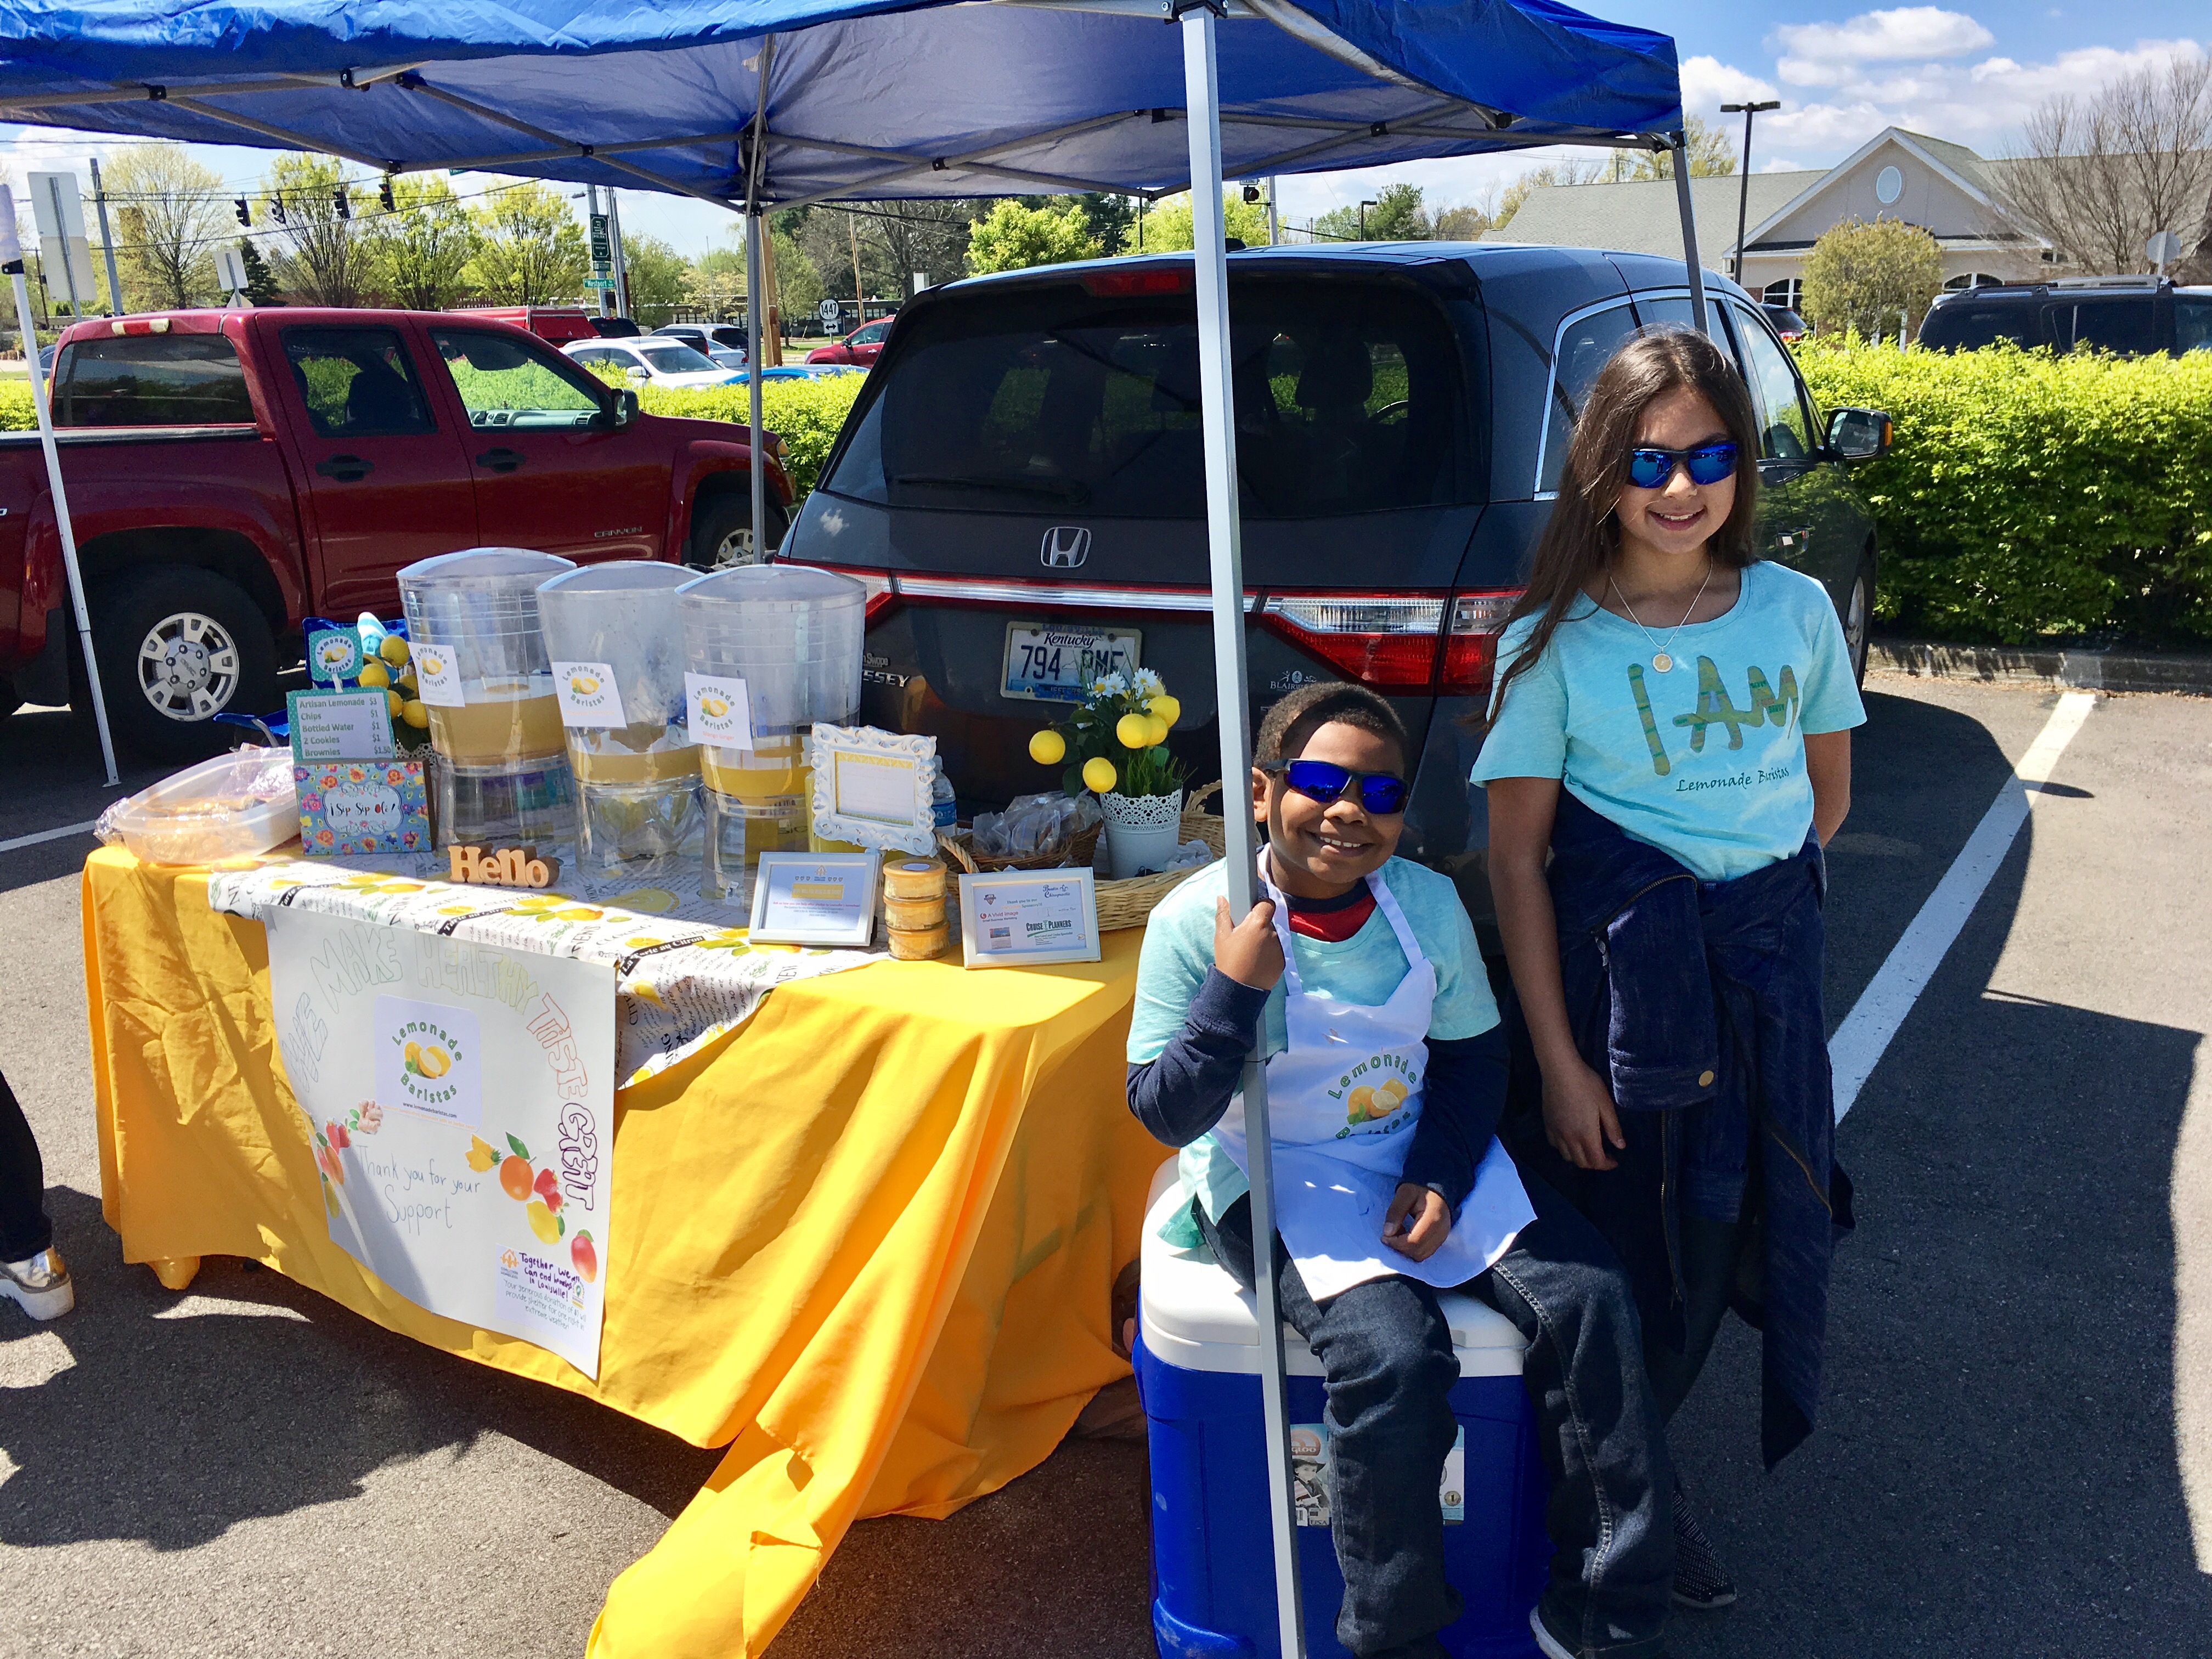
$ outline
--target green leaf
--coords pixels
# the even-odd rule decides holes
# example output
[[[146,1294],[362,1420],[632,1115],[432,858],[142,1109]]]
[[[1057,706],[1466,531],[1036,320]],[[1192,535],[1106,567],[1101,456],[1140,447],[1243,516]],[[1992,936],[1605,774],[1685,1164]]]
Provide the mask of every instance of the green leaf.
[[[510,1133],[506,1136],[507,1143],[515,1155],[527,1162],[531,1160],[531,1155],[526,1146],[514,1134]]]

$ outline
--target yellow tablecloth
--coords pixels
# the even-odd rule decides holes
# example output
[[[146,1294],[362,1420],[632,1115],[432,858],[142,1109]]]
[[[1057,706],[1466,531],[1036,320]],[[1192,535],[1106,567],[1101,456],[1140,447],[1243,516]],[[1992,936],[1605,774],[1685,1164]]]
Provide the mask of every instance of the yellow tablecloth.
[[[143,865],[112,848],[87,862],[83,920],[105,1214],[131,1262],[225,1254],[259,1260],[380,1324],[453,1353],[580,1393],[728,1456],[653,1551],[617,1579],[589,1642],[592,1659],[725,1659],[758,1652],[784,1624],[854,1519],[892,1512],[940,1517],[1034,1467],[1051,1451],[1093,1391],[1127,1371],[1111,1348],[1110,1287],[1135,1256],[1147,1177],[1162,1156],[1123,1104],[1123,1048],[1140,932],[1108,933],[1101,964],[969,974],[948,963],[887,963],[779,988],[745,1027],[617,1097],[607,1304],[597,1382],[534,1346],[439,1317],[395,1295],[330,1240],[307,1127],[277,1072],[263,927],[209,909],[204,874]]]

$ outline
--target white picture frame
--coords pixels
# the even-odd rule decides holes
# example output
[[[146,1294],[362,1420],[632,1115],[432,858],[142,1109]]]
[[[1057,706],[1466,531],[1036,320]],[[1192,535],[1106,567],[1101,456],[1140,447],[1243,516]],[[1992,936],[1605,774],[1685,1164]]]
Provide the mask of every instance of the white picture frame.
[[[793,944],[865,949],[870,945],[878,902],[881,861],[877,853],[794,852],[762,853],[755,874],[749,938],[752,942]],[[810,885],[824,886],[834,884],[844,890],[836,896],[804,890]]]
[[[1095,872],[1086,867],[961,874],[958,878],[963,966],[969,969],[1026,967],[1101,960],[1101,940],[1097,920]]]
[[[865,848],[921,854],[934,853],[936,844],[933,795],[937,740],[932,736],[900,734],[870,726],[847,727],[817,723],[810,737],[812,831],[822,839],[852,842]]]

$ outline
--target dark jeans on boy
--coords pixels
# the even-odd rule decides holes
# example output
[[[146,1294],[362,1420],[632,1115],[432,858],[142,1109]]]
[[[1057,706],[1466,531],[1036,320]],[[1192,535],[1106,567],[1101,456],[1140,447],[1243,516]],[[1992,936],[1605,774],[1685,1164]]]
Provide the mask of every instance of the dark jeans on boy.
[[[1522,1376],[1538,1414],[1540,1447],[1551,1480],[1546,1523],[1555,1548],[1543,1605],[1551,1630],[1571,1638],[1581,1659],[1646,1659],[1661,1653],[1673,1578],[1672,1475],[1628,1284],[1607,1244],[1576,1208],[1543,1183],[1522,1177],[1537,1218],[1493,1267],[1464,1288],[1511,1321],[1528,1343]],[[1460,1616],[1461,1599],[1444,1580],[1443,1521],[1436,1502],[1406,1502],[1408,1494],[1434,1494],[1457,1428],[1447,1396],[1459,1373],[1449,1329],[1431,1287],[1402,1275],[1367,1282],[1317,1305],[1278,1240],[1279,1297],[1285,1319],[1306,1339],[1324,1368],[1332,1431],[1332,1528],[1346,1588],[1335,1634],[1359,1659],[1432,1659],[1443,1650],[1434,1633]],[[1217,1226],[1193,1210],[1218,1260],[1249,1291],[1255,1282],[1249,1199],[1234,1203]]]
[[[17,1100],[0,1074],[0,1261],[20,1261],[46,1250],[52,1243],[52,1230],[43,1206],[43,1169],[39,1150]]]

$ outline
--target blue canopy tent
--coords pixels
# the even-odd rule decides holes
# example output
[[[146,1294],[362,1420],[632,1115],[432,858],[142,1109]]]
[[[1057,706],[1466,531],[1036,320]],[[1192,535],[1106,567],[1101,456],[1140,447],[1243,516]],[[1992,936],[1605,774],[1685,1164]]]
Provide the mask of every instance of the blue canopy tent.
[[[141,0],[0,0],[0,118],[114,133],[324,151],[384,172],[468,168],[690,195],[747,215],[750,326],[761,338],[758,219],[769,210],[815,203],[1102,190],[1152,198],[1192,191],[1211,574],[1224,778],[1245,776],[1250,752],[1220,181],[1567,143],[1681,149],[1680,88],[1672,40],[1541,0],[694,0],[642,6],[633,0],[216,0],[150,9]],[[1261,1261],[1259,1298],[1282,1652],[1303,1654],[1273,1272]],[[1255,1060],[1245,1073],[1256,1239],[1273,1237],[1263,1075]],[[1230,902],[1239,915],[1253,902],[1254,826],[1234,810],[1226,814]],[[1684,167],[1675,167],[1694,316],[1705,316]],[[762,476],[755,470],[753,524],[764,523]]]

